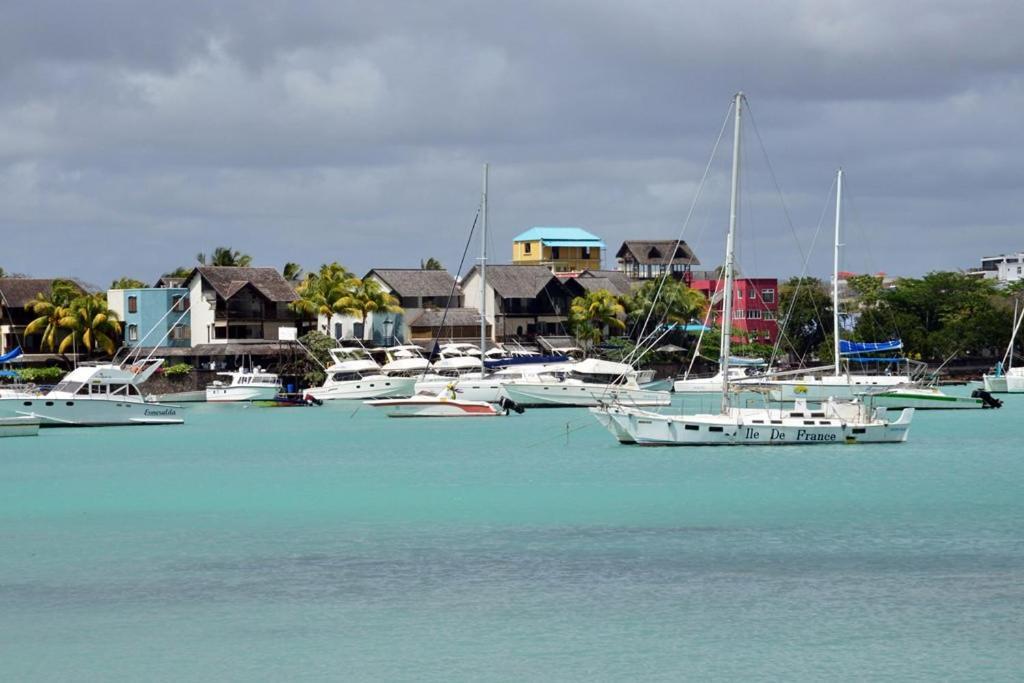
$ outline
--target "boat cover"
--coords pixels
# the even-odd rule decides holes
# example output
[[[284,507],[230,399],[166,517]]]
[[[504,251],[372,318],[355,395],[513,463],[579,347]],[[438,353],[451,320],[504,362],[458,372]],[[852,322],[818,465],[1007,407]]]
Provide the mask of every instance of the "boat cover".
[[[902,341],[897,339],[880,342],[856,342],[845,340],[840,340],[840,351],[841,355],[855,355],[868,353],[885,352],[898,350],[902,348]]]
[[[23,353],[20,345],[5,354],[0,355],[0,363],[8,362],[22,355]]]

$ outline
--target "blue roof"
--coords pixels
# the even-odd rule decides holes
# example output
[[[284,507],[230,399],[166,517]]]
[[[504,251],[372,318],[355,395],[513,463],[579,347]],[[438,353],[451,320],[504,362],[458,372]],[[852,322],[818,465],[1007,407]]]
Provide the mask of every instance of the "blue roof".
[[[570,246],[597,247],[604,248],[605,244],[601,238],[579,227],[533,227],[514,238],[514,242],[525,241],[538,241],[551,246]]]

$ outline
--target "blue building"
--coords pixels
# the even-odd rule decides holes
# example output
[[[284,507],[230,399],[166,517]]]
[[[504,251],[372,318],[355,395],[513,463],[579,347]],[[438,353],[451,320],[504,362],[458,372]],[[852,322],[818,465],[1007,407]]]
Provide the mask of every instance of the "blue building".
[[[191,347],[190,314],[187,310],[189,289],[178,287],[159,288],[113,289],[107,292],[108,308],[117,312],[122,322],[124,342],[127,347]]]

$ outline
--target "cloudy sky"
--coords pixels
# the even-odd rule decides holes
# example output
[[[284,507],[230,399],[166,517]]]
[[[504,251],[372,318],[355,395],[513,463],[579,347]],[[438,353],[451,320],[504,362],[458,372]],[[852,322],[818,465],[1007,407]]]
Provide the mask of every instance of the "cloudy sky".
[[[847,169],[846,267],[908,275],[973,265],[981,255],[1024,249],[1020,202],[1024,175],[1023,3],[997,0],[875,0],[683,3],[673,0],[522,0],[512,3],[448,0],[425,2],[113,0],[5,2],[0,37],[0,267],[40,275],[74,275],[104,286],[120,275],[149,280],[221,244],[251,253],[257,265],[342,263],[359,272],[374,266],[413,266],[433,255],[454,270],[478,202],[481,163],[491,162],[490,221],[493,260],[508,261],[512,236],[533,225],[578,225],[602,236],[613,249],[625,238],[673,238],[681,229],[735,90],[747,93],[757,129],[746,127],[741,262],[750,275],[795,275],[828,202],[835,167]],[[685,235],[707,266],[720,263],[725,222],[729,151],[725,140]],[[823,234],[812,253],[810,272],[830,270],[829,235]]]

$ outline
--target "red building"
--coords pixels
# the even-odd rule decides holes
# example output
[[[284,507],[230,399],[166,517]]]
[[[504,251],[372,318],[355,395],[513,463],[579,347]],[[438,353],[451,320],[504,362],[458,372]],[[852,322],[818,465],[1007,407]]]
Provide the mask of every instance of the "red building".
[[[734,283],[732,337],[735,342],[755,342],[767,344],[774,344],[778,336],[778,327],[777,316],[779,295],[778,290],[778,282],[776,278],[739,278]],[[719,327],[723,302],[720,290],[723,284],[720,280],[696,279],[689,286],[705,295],[712,304],[711,324]]]

